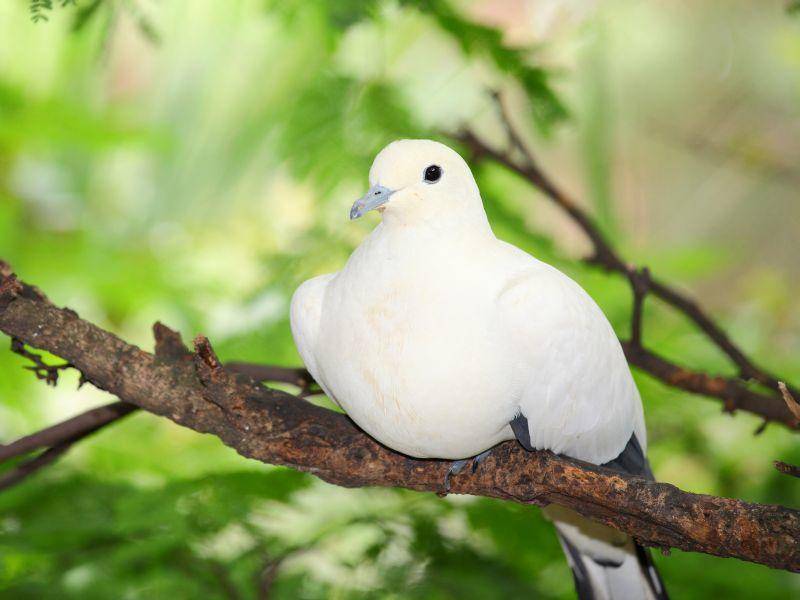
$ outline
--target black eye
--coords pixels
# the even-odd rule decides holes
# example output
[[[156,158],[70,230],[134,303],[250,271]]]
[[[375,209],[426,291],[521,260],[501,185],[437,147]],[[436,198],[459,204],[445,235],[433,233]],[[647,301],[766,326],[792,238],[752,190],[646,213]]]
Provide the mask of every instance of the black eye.
[[[428,183],[434,183],[438,181],[441,177],[442,171],[441,167],[434,165],[430,165],[425,169],[424,174],[424,181]]]

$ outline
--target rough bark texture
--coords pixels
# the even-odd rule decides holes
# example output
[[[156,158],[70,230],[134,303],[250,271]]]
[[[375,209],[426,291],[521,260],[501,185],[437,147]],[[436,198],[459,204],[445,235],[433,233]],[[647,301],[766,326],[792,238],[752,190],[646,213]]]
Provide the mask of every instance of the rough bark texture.
[[[176,333],[156,324],[156,354],[150,354],[82,319],[72,311],[55,307],[36,289],[23,284],[7,273],[0,272],[0,331],[35,348],[46,350],[60,357],[80,371],[86,380],[126,402],[195,430],[217,436],[243,456],[312,473],[326,481],[346,487],[369,486],[401,487],[441,493],[449,462],[412,459],[385,448],[355,427],[346,416],[310,404],[288,394],[262,386],[246,374],[234,373],[222,366],[205,338],[196,339],[194,354],[185,349]],[[544,452],[526,452],[517,443],[508,442],[498,446],[474,474],[467,472],[451,479],[451,491],[541,505],[557,503],[630,534],[646,545],[702,552],[723,557],[734,557],[782,569],[800,572],[800,512],[780,506],[754,504],[738,500],[688,493],[668,484],[651,482]]]

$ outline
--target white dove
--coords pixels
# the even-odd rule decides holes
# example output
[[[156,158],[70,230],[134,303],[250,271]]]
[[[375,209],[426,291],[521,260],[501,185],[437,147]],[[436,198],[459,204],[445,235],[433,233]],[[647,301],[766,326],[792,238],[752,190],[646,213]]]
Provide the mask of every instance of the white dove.
[[[414,457],[456,460],[450,472],[457,473],[471,456],[482,455],[498,443],[515,438],[527,449],[542,449],[652,478],[645,456],[646,434],[641,401],[616,335],[599,307],[580,286],[556,269],[494,237],[476,183],[466,162],[448,146],[429,140],[399,140],[390,144],[376,156],[369,175],[370,190],[349,211],[352,220],[375,208],[382,213],[382,221],[349,257],[342,271],[309,279],[296,290],[291,303],[291,325],[295,343],[307,368],[325,392],[368,434],[392,449]],[[593,523],[568,510],[554,506],[546,509],[556,527],[574,575],[579,597],[611,600],[668,597],[647,552],[622,533]]]

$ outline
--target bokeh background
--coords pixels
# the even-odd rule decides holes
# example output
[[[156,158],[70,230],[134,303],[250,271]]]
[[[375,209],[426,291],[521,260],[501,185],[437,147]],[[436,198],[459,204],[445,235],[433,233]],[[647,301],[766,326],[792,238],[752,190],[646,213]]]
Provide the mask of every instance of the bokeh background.
[[[500,146],[503,132],[487,89],[498,89],[542,164],[594,214],[625,255],[694,293],[741,345],[772,370],[800,384],[800,18],[779,1],[710,0],[634,1],[476,0],[472,2],[241,0],[82,0],[67,6],[4,0],[0,4],[0,255],[58,303],[150,350],[152,323],[159,319],[190,337],[207,333],[223,358],[298,365],[287,321],[288,298],[302,279],[338,268],[379,217],[348,222],[348,208],[366,187],[369,163],[381,147],[398,136],[441,138],[467,125]],[[571,598],[572,581],[554,534],[536,509],[483,499],[379,489],[343,490],[298,473],[245,460],[213,438],[192,432],[149,414],[135,414],[75,447],[62,461],[0,495],[0,596],[8,598]],[[719,403],[681,393],[635,372],[645,404],[656,476],[691,491],[798,506],[798,483],[772,469],[773,459],[800,462],[797,436],[775,425],[755,437],[756,417],[722,415]],[[536,191],[500,168],[487,164],[475,169],[496,234],[563,269],[591,292],[621,335],[627,334],[630,296],[625,282],[586,267],[577,260],[589,247],[579,232]],[[1,443],[110,400],[66,373],[56,389],[35,381],[21,357],[0,349],[0,439]],[[799,577],[746,563],[675,551],[655,558],[675,598],[785,598],[800,594]],[[734,373],[722,356],[681,318],[648,301],[645,343],[679,362],[720,373]]]

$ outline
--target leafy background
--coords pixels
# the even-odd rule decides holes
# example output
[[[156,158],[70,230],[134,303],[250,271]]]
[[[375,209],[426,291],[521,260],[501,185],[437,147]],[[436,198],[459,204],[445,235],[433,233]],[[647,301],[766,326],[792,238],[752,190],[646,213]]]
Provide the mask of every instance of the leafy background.
[[[497,144],[503,135],[486,89],[501,89],[516,121],[549,170],[584,202],[628,256],[692,290],[742,345],[775,371],[800,383],[800,328],[797,225],[800,220],[800,20],[779,2],[688,2],[481,0],[476,2],[124,0],[31,3],[7,0],[0,5],[0,255],[59,303],[149,349],[151,324],[159,318],[189,337],[204,331],[224,358],[298,365],[287,322],[287,298],[302,279],[338,268],[377,220],[374,216],[350,224],[346,210],[364,188],[371,158],[395,137],[425,136],[442,139],[466,123]],[[338,598],[573,597],[571,578],[551,529],[536,509],[483,499],[372,489],[340,490],[305,475],[244,460],[218,442],[147,414],[136,414],[76,447],[62,461],[0,496],[0,596],[10,598],[258,598]],[[773,458],[800,463],[797,437],[775,425],[756,437],[757,418],[721,415],[719,404],[669,389],[636,372],[649,423],[651,458],[658,477],[688,490],[797,506],[798,484],[771,468]],[[486,165],[475,169],[496,234],[567,271],[591,292],[622,335],[628,331],[629,293],[624,282],[582,266],[576,259],[588,249],[579,232],[537,193],[499,168]],[[66,374],[55,390],[34,381],[20,357],[0,351],[0,440],[6,441],[109,400]],[[783,598],[800,593],[798,577],[746,563],[677,552],[655,558],[674,597]],[[728,364],[687,323],[651,301],[646,304],[645,342],[674,359],[714,372],[733,373]]]

